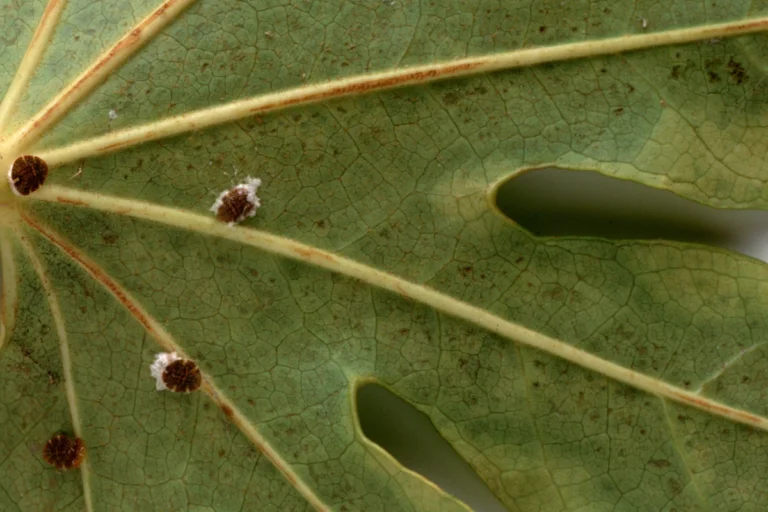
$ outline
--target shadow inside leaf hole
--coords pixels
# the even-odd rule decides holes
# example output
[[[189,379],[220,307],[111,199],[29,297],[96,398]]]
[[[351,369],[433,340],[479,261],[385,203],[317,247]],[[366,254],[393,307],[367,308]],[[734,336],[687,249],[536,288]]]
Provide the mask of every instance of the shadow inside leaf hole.
[[[376,384],[366,384],[358,389],[356,403],[362,431],[367,438],[381,447],[396,459],[402,465],[428,479],[448,493],[458,498],[476,512],[507,512],[506,508],[500,503],[477,473],[470,466],[437,431],[429,418],[422,412],[384,387]]]
[[[768,262],[768,211],[721,209],[709,207],[681,197],[671,192],[589,171],[577,171],[554,168],[544,168],[527,171],[516,175],[499,184],[495,190],[495,203],[503,214],[536,236],[587,236],[614,239],[657,239],[695,243],[726,248]]]

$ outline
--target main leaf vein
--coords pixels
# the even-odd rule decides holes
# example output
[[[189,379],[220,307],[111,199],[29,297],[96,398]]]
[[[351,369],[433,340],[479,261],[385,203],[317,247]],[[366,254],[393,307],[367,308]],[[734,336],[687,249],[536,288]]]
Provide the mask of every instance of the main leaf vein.
[[[723,417],[733,421],[768,431],[768,418],[726,405],[601,358],[571,345],[495,315],[490,312],[423,285],[415,283],[351,259],[286,238],[258,230],[228,226],[211,217],[141,201],[71,189],[59,186],[48,186],[35,193],[34,199],[69,205],[74,205],[160,223],[245,244],[277,255],[324,268],[432,307],[443,313],[463,320],[513,341],[527,345],[553,355],[637,389]],[[38,224],[23,212],[21,217],[29,224],[38,229],[47,229]],[[111,279],[105,273],[101,279]]]
[[[416,85],[481,73],[537,65],[545,63],[626,52],[666,45],[681,44],[704,39],[742,35],[768,30],[768,16],[750,20],[647,34],[617,37],[599,40],[517,50],[491,55],[486,55],[350,77],[257,96],[191,112],[103,135],[62,147],[38,151],[37,154],[52,166],[112,152],[139,144],[217,125],[255,115],[264,114],[298,106],[411,85]]]

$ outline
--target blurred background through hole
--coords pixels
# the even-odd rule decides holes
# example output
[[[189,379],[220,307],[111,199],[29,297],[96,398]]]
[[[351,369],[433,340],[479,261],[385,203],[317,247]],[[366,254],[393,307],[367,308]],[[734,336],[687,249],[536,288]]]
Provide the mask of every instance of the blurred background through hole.
[[[750,210],[730,210],[711,208],[678,196],[671,192],[589,171],[575,171],[553,168],[546,168],[525,172],[508,180],[499,187],[496,199],[499,209],[508,217],[536,236],[588,236],[615,239],[658,239],[689,242],[725,248],[768,261],[768,211]]]
[[[478,512],[508,512],[473,469],[450,445],[439,433],[426,415],[382,386],[374,384],[366,384],[357,391],[357,407],[362,430],[366,437],[386,450],[404,466],[422,475]]]

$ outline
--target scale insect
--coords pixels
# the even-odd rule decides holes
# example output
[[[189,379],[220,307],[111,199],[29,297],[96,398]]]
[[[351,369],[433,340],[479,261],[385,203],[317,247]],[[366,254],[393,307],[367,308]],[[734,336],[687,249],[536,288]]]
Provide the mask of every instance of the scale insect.
[[[65,434],[59,433],[50,438],[46,443],[43,449],[43,458],[50,464],[59,469],[73,469],[79,467],[84,459],[86,454],[86,449],[83,440],[77,437],[71,438]]]
[[[257,178],[252,178],[248,176],[243,184],[241,183],[228,190],[222,191],[209,210],[214,212],[218,220],[232,226],[239,223],[248,218],[254,216],[261,203],[256,193],[261,184],[261,180]]]
[[[36,156],[30,155],[25,155],[17,157],[9,168],[7,176],[13,192],[17,195],[22,196],[26,196],[39,189],[45,181],[48,175],[48,165],[44,160]]]
[[[199,368],[195,362],[191,360],[180,358],[176,352],[157,354],[153,363],[150,367],[151,373],[156,380],[156,387],[157,391],[168,390],[175,392],[186,393],[195,391],[199,389],[202,383],[202,375]]]

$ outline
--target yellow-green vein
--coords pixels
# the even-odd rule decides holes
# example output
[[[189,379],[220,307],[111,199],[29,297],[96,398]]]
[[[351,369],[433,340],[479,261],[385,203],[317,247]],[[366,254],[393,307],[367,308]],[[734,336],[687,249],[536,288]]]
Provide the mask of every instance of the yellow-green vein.
[[[45,267],[37,255],[33,245],[24,234],[18,233],[20,242],[39,278],[48,300],[50,311],[59,340],[61,364],[66,396],[71,418],[73,431],[77,437],[83,438],[82,425],[78,405],[67,333],[62,312],[52,284],[47,275]],[[80,466],[85,507],[86,512],[93,511],[89,464],[86,458]]]
[[[12,335],[15,324],[17,303],[17,283],[16,266],[8,229],[0,229],[0,270],[2,273],[2,297],[0,297],[0,351],[3,348]]]
[[[28,215],[22,214],[23,221],[68,256],[76,264],[115,297],[118,302],[136,319],[166,352],[176,352],[182,357],[188,357],[183,349],[163,326],[147,312],[145,308],[120,284],[112,278],[92,260],[50,228],[40,223]],[[243,433],[274,465],[308,502],[319,511],[327,511],[328,509],[323,502],[258,431],[235,405],[215,384],[212,378],[203,372],[203,389],[224,413]]]
[[[156,35],[195,0],[166,0],[126,33],[113,45],[103,53],[82,73],[70,83],[44,107],[3,143],[0,154],[18,154],[34,140],[45,132],[76,104],[91,93],[107,77]]]
[[[416,85],[474,74],[581,58],[632,51],[666,45],[681,44],[699,40],[735,36],[768,30],[768,16],[749,20],[645,34],[623,36],[605,39],[518,50],[362,75],[309,85],[274,93],[265,94],[180,115],[77,142],[64,147],[40,150],[35,153],[53,166],[111,152],[138,144],[216,125],[255,115],[297,106],[410,85]]]
[[[164,207],[141,201],[81,191],[58,186],[47,186],[34,194],[31,199],[74,205],[161,223],[187,230],[227,239],[261,249],[268,252],[321,267],[359,280],[429,306],[445,314],[462,319],[506,338],[546,352],[640,390],[720,416],[764,430],[768,430],[768,418],[729,406],[627,368],[584,351],[566,343],[497,316],[487,311],[420,284],[414,283],[362,263],[289,239],[261,231],[240,227],[231,227],[217,221],[211,216],[205,216],[178,209]]]
[[[15,75],[0,105],[0,137],[4,134],[10,116],[16,107],[38,65],[55,29],[58,24],[61,12],[66,4],[66,0],[49,0],[44,10],[38,26],[33,35],[27,50],[22,58]]]

